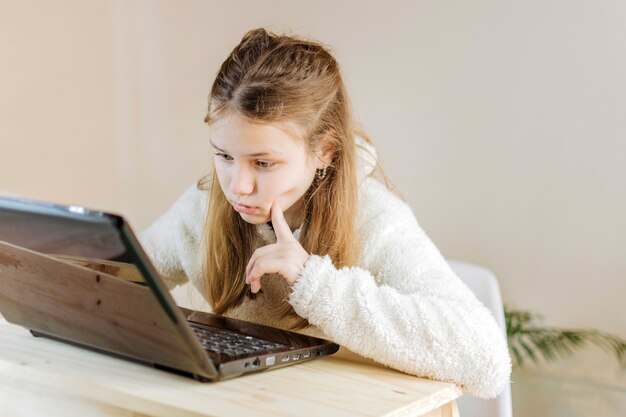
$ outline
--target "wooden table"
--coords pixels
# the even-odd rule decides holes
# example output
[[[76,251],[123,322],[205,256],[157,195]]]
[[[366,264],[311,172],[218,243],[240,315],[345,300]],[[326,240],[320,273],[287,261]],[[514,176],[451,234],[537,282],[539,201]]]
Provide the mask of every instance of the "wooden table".
[[[0,315],[0,417],[31,416],[63,417],[78,416],[165,416],[169,417],[202,416],[419,416],[458,416],[455,400],[463,393],[456,385],[418,378],[397,372],[341,352],[333,356],[276,370],[241,377],[215,383],[202,383],[137,364],[51,340],[32,337],[26,329],[7,323]]]

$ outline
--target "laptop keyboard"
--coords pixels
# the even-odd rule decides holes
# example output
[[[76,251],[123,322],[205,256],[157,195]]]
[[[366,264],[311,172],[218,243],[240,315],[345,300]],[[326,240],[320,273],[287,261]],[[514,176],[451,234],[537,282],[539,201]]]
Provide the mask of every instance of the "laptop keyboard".
[[[197,336],[204,349],[211,353],[232,358],[235,357],[244,357],[255,354],[259,354],[271,351],[278,351],[287,350],[291,348],[290,346],[232,331],[223,329],[213,329],[188,322]]]

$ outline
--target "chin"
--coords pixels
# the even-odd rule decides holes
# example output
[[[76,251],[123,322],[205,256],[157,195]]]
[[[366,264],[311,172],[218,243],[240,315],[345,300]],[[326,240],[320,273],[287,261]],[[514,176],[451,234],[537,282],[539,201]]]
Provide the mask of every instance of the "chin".
[[[251,215],[240,213],[239,213],[241,218],[248,223],[256,225],[263,224],[269,222],[271,219],[267,217],[260,215]]]

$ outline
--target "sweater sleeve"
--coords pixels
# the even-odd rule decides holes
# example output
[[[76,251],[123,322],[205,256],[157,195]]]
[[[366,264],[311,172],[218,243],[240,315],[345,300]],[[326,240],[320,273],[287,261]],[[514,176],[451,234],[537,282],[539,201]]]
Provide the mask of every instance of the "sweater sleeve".
[[[150,226],[139,234],[139,240],[158,272],[164,278],[169,290],[186,283],[198,267],[198,262],[199,257],[197,253],[201,237],[207,202],[207,193],[198,189],[195,184],[187,189],[168,210]]]
[[[409,207],[375,180],[368,178],[369,186],[360,203],[368,213],[359,215],[359,229],[364,237],[360,266],[336,269],[328,256],[311,255],[291,291],[289,301],[297,313],[319,328],[325,335],[354,352],[404,372],[439,380],[455,382],[477,397],[490,398],[499,395],[509,381],[511,364],[505,340],[492,314],[457,277],[419,225]]]

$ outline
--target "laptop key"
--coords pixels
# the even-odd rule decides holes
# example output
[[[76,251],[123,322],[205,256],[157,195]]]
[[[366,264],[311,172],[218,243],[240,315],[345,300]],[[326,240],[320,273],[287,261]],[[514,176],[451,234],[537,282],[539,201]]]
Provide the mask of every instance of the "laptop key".
[[[209,352],[211,356],[217,355],[229,358],[235,358],[238,356],[245,356],[266,351],[277,351],[289,349],[289,346],[248,335],[224,329],[212,330],[210,328],[202,327],[190,323],[191,326],[205,350]]]

